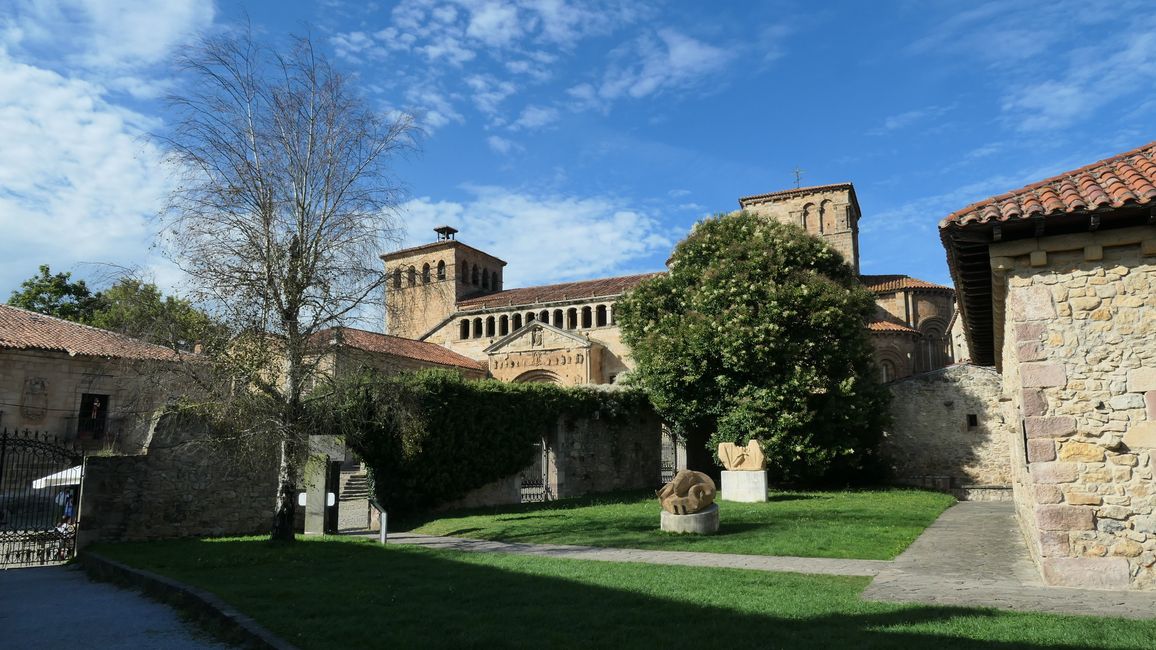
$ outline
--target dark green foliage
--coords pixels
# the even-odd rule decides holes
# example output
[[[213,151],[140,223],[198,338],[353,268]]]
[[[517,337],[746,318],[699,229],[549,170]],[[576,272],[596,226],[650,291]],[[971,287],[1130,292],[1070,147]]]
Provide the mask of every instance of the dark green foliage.
[[[673,252],[668,273],[643,282],[619,302],[615,311],[638,366],[632,378],[647,391],[657,410],[681,431],[711,432],[710,447],[722,442],[762,441],[771,474],[781,480],[845,482],[866,477],[886,415],[886,391],[873,378],[871,350],[864,324],[875,308],[874,301],[836,251],[800,229],[744,212],[704,220]]]
[[[9,305],[63,319],[88,324],[97,310],[104,305],[100,294],[91,291],[83,280],[71,281],[71,273],[63,272],[52,275],[49,265],[41,265],[37,275],[22,282],[20,290],[13,292],[8,300]]]
[[[368,375],[338,384],[332,396],[312,401],[320,429],[345,436],[346,441],[372,469],[376,496],[392,515],[423,510],[465,495],[469,491],[521,471],[532,462],[536,444],[554,427],[560,417],[628,417],[647,407],[646,397],[639,391],[605,391],[583,388],[566,388],[548,384],[512,384],[492,380],[468,381],[450,371],[428,371],[383,377]]]

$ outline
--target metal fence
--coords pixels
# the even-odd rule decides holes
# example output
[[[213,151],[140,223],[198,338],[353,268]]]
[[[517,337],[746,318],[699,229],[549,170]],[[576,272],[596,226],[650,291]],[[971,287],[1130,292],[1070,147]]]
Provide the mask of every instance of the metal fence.
[[[0,568],[52,564],[66,561],[74,556],[84,455],[70,442],[64,442],[48,434],[30,431],[11,431],[4,429],[0,434]]]

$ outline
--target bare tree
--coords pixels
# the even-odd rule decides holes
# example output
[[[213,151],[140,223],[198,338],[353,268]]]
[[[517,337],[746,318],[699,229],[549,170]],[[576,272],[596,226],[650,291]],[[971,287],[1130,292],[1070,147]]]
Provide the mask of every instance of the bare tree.
[[[184,91],[169,99],[177,118],[165,140],[180,181],[163,216],[162,243],[169,257],[188,275],[189,296],[228,329],[233,341],[199,370],[212,369],[211,378],[200,383],[213,397],[205,401],[222,413],[246,412],[243,432],[278,444],[280,463],[271,538],[293,540],[293,509],[306,443],[305,400],[316,369],[310,349],[319,331],[347,323],[366,300],[379,300],[386,277],[378,255],[399,237],[395,212],[400,192],[390,173],[391,160],[414,147],[414,127],[409,115],[387,115],[373,109],[307,38],[295,38],[282,53],[257,43],[248,32],[204,40],[179,60]],[[264,405],[255,409],[238,409],[240,403]]]

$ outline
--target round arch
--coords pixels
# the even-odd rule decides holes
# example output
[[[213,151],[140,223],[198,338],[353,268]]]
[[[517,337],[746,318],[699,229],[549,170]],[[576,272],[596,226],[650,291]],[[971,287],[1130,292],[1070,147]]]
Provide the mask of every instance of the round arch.
[[[519,383],[547,383],[562,384],[561,380],[558,375],[551,371],[538,369],[528,371],[516,377],[513,381]]]

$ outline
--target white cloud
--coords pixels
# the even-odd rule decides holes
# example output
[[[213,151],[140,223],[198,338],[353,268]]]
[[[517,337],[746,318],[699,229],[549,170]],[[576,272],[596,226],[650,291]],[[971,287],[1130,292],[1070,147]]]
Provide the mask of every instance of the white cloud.
[[[405,245],[426,244],[434,227],[448,223],[461,230],[457,239],[509,261],[505,274],[507,288],[656,270],[645,258],[670,251],[675,234],[665,230],[656,216],[642,212],[629,202],[611,197],[582,197],[524,192],[489,186],[466,187],[473,197],[467,202],[438,201],[425,197],[409,201],[402,207],[410,235]]]
[[[642,98],[668,90],[689,87],[722,70],[734,55],[730,50],[708,44],[669,28],[658,30],[655,35],[645,34],[611,53],[611,62],[598,85],[580,84],[570,88],[569,94],[587,107],[605,107],[607,103],[624,97]]]
[[[886,117],[881,125],[868,131],[868,135],[883,135],[906,128],[915,124],[929,120],[933,120],[938,118],[954,109],[954,105],[949,106],[929,106],[893,115]]]
[[[506,155],[513,151],[523,149],[520,145],[508,139],[498,136],[489,136],[486,141],[489,148],[499,154]]]
[[[533,130],[540,129],[556,122],[559,118],[559,113],[557,109],[539,106],[527,106],[522,112],[516,121],[511,125],[511,129],[516,130]]]
[[[19,42],[8,42],[11,51],[13,45],[34,56],[43,48],[50,48],[55,57],[63,52],[65,61],[86,70],[104,73],[154,64],[164,60],[174,48],[211,24],[215,12],[213,3],[200,0],[166,0],[160,3],[153,0],[17,0],[8,17],[0,20],[5,34],[19,34]]]
[[[518,39],[523,33],[522,24],[519,18],[518,8],[512,3],[496,1],[491,1],[472,8],[466,32],[469,37],[476,39],[489,46],[504,47]]]
[[[149,118],[106,102],[101,86],[21,63],[0,53],[0,143],[0,220],[0,232],[4,233],[6,258],[0,278],[0,290],[14,287],[44,262],[63,271],[81,261],[116,263],[127,267],[146,263],[151,236],[150,217],[155,214],[169,188],[162,170],[162,152],[141,138],[142,130],[153,123]]]
[[[491,75],[473,75],[465,79],[465,83],[473,92],[473,97],[475,105],[482,114],[493,117],[498,115],[500,111],[500,106],[503,101],[517,91],[517,86],[512,82],[498,79]]]
[[[406,93],[405,97],[410,106],[406,109],[417,118],[419,125],[429,131],[439,129],[453,122],[460,123],[464,122],[463,116],[455,110],[453,103],[450,97],[433,87],[420,87],[416,86],[410,88]]]

